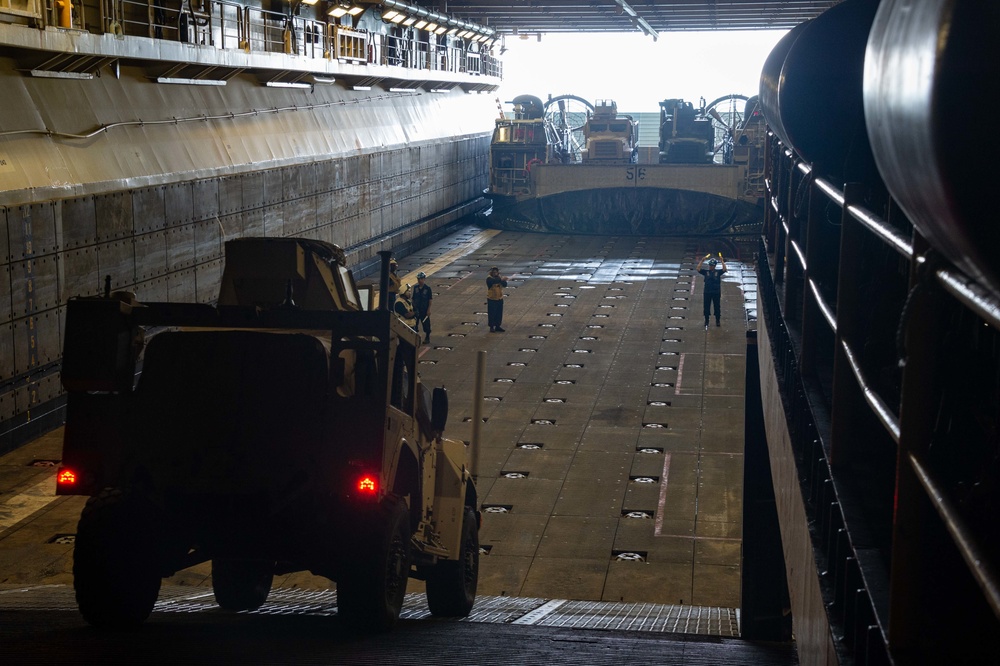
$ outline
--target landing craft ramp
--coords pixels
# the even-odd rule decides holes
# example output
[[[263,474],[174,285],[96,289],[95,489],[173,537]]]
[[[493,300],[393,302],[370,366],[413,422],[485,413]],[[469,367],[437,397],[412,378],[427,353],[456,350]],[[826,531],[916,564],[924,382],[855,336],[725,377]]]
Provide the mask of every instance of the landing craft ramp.
[[[486,231],[469,227],[399,262],[405,282],[420,268],[435,291],[431,343],[420,350],[419,369],[426,383],[448,386],[451,404],[448,435],[470,440],[474,367],[478,351],[487,351],[482,437],[478,473],[484,516],[479,596],[471,622],[504,624],[479,632],[495,650],[498,641],[605,641],[611,636],[566,638],[565,627],[639,631],[614,640],[621,650],[615,660],[646,653],[638,663],[724,663],[722,653],[697,658],[697,641],[733,649],[757,649],[734,638],[739,634],[744,368],[747,329],[755,327],[755,275],[727,251],[729,273],[722,289],[723,326],[704,329],[696,256],[712,248],[696,239],[548,235]],[[72,539],[84,497],[52,497],[52,462],[61,455],[58,431],[0,459],[0,614],[11,624],[41,622],[47,611],[75,632],[83,625],[72,603]],[[174,622],[202,637],[239,626],[242,619],[263,630],[263,618],[221,618],[212,600],[210,570],[208,565],[183,571],[167,581],[153,617],[154,632],[185,633]],[[314,626],[315,616],[335,614],[334,593],[323,579],[301,574],[275,579],[275,592],[259,614],[309,615],[292,633]],[[502,333],[490,333],[486,323],[485,274],[494,264],[509,278]],[[424,621],[422,583],[410,581],[403,632]],[[733,657],[746,663],[794,663],[793,648]],[[573,655],[539,656],[557,662]],[[679,639],[672,632],[702,636]],[[523,634],[514,625],[540,632]]]

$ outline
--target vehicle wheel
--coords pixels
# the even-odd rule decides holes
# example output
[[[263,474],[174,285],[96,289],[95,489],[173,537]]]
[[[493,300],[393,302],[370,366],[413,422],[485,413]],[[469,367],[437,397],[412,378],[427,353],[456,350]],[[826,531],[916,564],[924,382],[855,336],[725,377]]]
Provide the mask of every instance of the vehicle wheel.
[[[220,607],[229,611],[238,611],[255,610],[266,602],[272,585],[274,572],[274,563],[269,561],[216,558],[212,560],[212,582],[215,599]]]
[[[81,515],[75,540],[73,569],[76,598],[81,614],[90,625],[103,628],[125,628],[137,626],[148,618],[156,602],[161,582],[157,542],[150,526],[155,523],[150,511],[144,511],[139,498],[115,489],[108,489],[89,499]]]
[[[402,499],[394,498],[386,501],[372,530],[362,537],[361,547],[356,558],[346,569],[337,582],[338,615],[353,625],[379,631],[389,630],[398,619],[404,599],[410,568],[410,546],[411,534],[408,509]]]
[[[467,506],[464,513],[461,546],[458,560],[441,561],[429,569],[426,584],[426,591],[429,608],[433,615],[442,616],[464,617],[469,615],[474,604],[478,582],[479,548],[477,517],[473,508]]]

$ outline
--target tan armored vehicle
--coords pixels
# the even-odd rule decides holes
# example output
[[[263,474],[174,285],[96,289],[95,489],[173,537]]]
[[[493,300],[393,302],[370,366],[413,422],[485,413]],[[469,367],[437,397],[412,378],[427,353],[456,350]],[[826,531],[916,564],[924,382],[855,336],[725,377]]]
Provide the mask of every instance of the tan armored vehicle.
[[[443,438],[448,402],[443,388],[425,389],[415,370],[419,335],[386,309],[370,310],[370,296],[359,290],[338,246],[306,239],[254,238],[228,241],[219,305],[136,302],[128,293],[70,300],[68,307],[62,379],[69,394],[62,466],[58,474],[57,493],[91,495],[80,519],[74,554],[74,585],[80,610],[89,624],[115,627],[142,623],[155,605],[162,577],[210,559],[215,597],[221,607],[234,611],[254,609],[266,602],[274,575],[306,570],[337,582],[338,614],[348,621],[381,629],[392,626],[399,614],[409,576],[426,579],[429,609],[437,615],[467,616],[473,604],[477,585],[479,511],[463,443]],[[385,303],[389,254],[383,253],[380,302]]]

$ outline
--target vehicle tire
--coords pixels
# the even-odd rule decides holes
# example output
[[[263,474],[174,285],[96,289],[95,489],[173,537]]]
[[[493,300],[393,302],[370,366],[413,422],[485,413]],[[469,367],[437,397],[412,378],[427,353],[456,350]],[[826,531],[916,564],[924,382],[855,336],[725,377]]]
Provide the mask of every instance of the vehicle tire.
[[[426,590],[428,605],[432,614],[437,616],[460,617],[468,616],[475,602],[478,581],[479,547],[477,517],[473,508],[467,506],[464,513],[461,545],[458,560],[441,561],[429,569],[426,582]]]
[[[338,614],[345,621],[357,627],[378,631],[385,631],[391,628],[398,619],[402,607],[410,570],[410,546],[411,536],[409,512],[404,501],[398,497],[386,500],[370,530],[363,534],[357,556],[347,565],[337,581],[337,594]]]
[[[73,569],[76,598],[79,609],[86,622],[96,627],[114,629],[136,627],[147,619],[155,605],[161,584],[160,555],[155,535],[151,527],[154,523],[152,512],[144,509],[144,502],[136,496],[116,489],[106,489],[98,495],[89,499],[81,515],[75,540]]]
[[[215,599],[219,606],[225,610],[237,612],[257,609],[265,603],[272,587],[274,572],[274,563],[269,561],[214,558],[212,562],[212,582]]]

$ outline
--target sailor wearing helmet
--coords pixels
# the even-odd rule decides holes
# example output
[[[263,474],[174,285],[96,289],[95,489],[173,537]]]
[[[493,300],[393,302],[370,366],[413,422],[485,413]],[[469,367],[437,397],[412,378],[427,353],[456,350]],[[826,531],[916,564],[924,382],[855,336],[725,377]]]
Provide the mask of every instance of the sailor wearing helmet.
[[[395,311],[394,307],[396,299],[401,287],[401,280],[397,273],[398,266],[396,259],[390,259],[390,266],[388,292],[388,306],[391,311]]]
[[[431,305],[433,296],[431,287],[425,283],[426,275],[424,272],[419,272],[417,275],[418,284],[413,288],[411,298],[413,306],[413,311],[417,321],[417,326],[422,328],[425,334],[424,340],[425,344],[430,342],[431,324],[430,316],[431,312]]]
[[[704,276],[704,308],[705,328],[708,329],[712,305],[714,304],[716,326],[721,326],[720,300],[721,296],[721,278],[727,271],[722,255],[718,252],[718,260],[707,253],[699,262],[695,269]],[[702,267],[707,259],[707,268]]]

